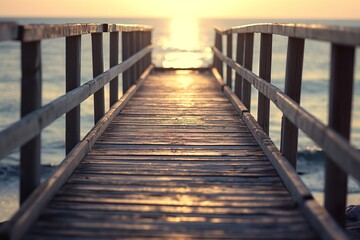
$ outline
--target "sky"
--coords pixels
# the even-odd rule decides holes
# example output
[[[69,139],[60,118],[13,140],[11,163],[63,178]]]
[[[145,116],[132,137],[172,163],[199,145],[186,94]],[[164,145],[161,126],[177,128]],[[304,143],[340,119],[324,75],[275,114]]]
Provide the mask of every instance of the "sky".
[[[58,1],[48,0],[0,0],[0,17],[98,17],[121,18],[152,18],[167,17],[216,18],[257,18],[320,19],[360,19],[360,0],[269,0],[62,0]]]

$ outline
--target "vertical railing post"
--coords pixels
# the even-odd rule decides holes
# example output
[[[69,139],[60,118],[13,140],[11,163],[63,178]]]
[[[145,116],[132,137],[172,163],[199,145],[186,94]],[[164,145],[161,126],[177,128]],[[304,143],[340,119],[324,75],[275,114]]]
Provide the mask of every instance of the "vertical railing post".
[[[246,33],[245,36],[245,41],[244,60],[244,67],[249,70],[252,71],[253,53],[254,33]],[[242,100],[244,104],[248,109],[250,112],[251,102],[251,85],[248,81],[244,80],[242,82]]]
[[[244,60],[244,50],[245,38],[245,34],[241,33],[237,34],[237,43],[236,58],[236,62],[242,66],[243,66]],[[236,73],[235,78],[235,93],[238,97],[241,101],[242,99],[242,95],[241,97],[242,89],[242,85],[243,79],[240,75]]]
[[[285,94],[292,98],[295,102],[300,103],[301,89],[302,71],[303,67],[304,45],[305,41],[304,39],[289,37],[288,43],[287,56],[286,66],[285,87]],[[281,149],[281,151],[288,160],[294,168],[296,168],[297,156],[298,134],[298,128],[294,125],[283,115],[282,124]]]
[[[134,55],[136,52],[136,33],[137,32],[133,31],[131,32],[130,33],[130,56]],[[135,84],[136,80],[137,70],[137,66],[135,63],[130,69],[130,85],[131,85]]]
[[[103,59],[103,40],[102,33],[93,33],[91,34],[92,40],[92,51],[93,73],[93,77],[95,77],[99,75],[104,72]],[[104,95],[104,88],[100,88],[94,95],[94,120],[95,124],[102,118],[105,112]]]
[[[21,117],[22,117],[41,107],[41,99],[42,95],[41,90],[42,86],[41,41],[34,41],[32,42],[21,42],[21,68],[22,72],[21,87]],[[20,160],[20,203],[23,203],[32,192],[40,183],[40,175],[41,135],[39,134],[21,147]]]
[[[141,32],[139,31],[134,32],[136,33],[136,49],[135,53],[139,51],[140,51],[141,47]],[[141,58],[138,62],[137,60],[136,67],[137,71],[136,72],[136,81],[138,80],[141,74]]]
[[[272,53],[272,35],[263,33],[262,32],[260,42],[260,49],[259,72],[259,76],[267,82],[271,82],[271,75]],[[269,126],[270,104],[270,100],[263,95],[263,94],[259,92],[258,99],[258,111],[257,115],[259,124],[263,129],[266,134],[269,134]]]
[[[216,29],[215,31],[215,46],[221,53],[222,51],[222,36]],[[221,60],[215,56],[214,57],[214,67],[217,68],[218,71],[222,78],[223,78],[223,64]]]
[[[149,31],[148,34],[148,45],[151,45],[152,43],[152,31]],[[152,63],[152,52],[149,53],[148,65],[149,67]]]
[[[128,32],[122,32],[122,60],[123,62],[129,58],[130,56],[130,33]],[[123,93],[124,93],[129,89],[131,84],[130,77],[131,77],[130,73],[130,69],[129,69],[123,72]]]
[[[349,141],[350,135],[352,102],[354,76],[355,48],[352,46],[345,46],[334,44],[333,43],[331,51],[331,65],[330,88],[329,113],[329,126]],[[341,226],[345,226],[345,213],[347,189],[347,174],[335,163],[331,159],[327,159],[326,164],[325,187],[325,207],[334,218]]]
[[[119,32],[110,32],[110,50],[109,59],[110,67],[116,66],[119,62]],[[110,83],[110,92],[109,96],[110,100],[110,107],[115,103],[118,101],[118,76],[116,76]]]
[[[66,37],[66,93],[80,86],[81,82],[81,36],[72,36],[70,37]],[[80,104],[66,114],[66,154],[68,154],[80,140]]]
[[[226,45],[227,51],[227,58],[228,56],[231,60],[232,58],[232,34],[230,33],[231,34],[227,34],[227,47]],[[229,66],[227,66],[226,82],[229,87],[232,88],[232,68]]]

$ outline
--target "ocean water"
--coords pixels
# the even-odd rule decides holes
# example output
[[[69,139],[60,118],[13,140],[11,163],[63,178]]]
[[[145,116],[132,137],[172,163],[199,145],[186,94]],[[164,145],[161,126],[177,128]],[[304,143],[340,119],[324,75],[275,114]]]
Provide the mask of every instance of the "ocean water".
[[[70,19],[21,18],[0,19],[0,21],[13,20],[20,24],[41,23],[55,24],[64,23],[96,22],[101,23],[134,23],[145,24],[154,26],[153,41],[155,48],[153,54],[153,61],[156,66],[169,67],[205,67],[211,65],[213,56],[210,48],[213,44],[214,38],[213,26],[229,27],[252,23],[269,22],[314,23],[331,25],[352,26],[360,27],[360,21],[318,20],[246,19],[219,20],[215,19]],[[307,40],[305,44],[305,52],[301,101],[301,105],[327,125],[328,106],[330,51],[330,44],[322,42]],[[0,130],[4,129],[20,118],[20,44],[16,42],[0,42]],[[65,90],[65,39],[42,40],[43,84],[43,105],[64,94]],[[321,203],[324,183],[324,155],[318,147],[300,131],[299,141],[298,170],[303,180]],[[3,156],[0,162],[0,222],[8,219],[18,207],[18,196],[19,154],[17,150],[7,156]],[[65,124],[65,118],[61,117],[42,132],[42,158],[43,180],[47,177],[65,156],[64,130]],[[282,90],[284,86],[287,37],[274,36],[273,42],[272,73],[272,83]],[[353,98],[353,106],[351,142],[356,148],[360,148],[360,53],[358,48],[356,54],[355,79]],[[82,83],[92,79],[91,48],[90,36],[85,34],[82,38],[82,58],[81,79]],[[81,106],[81,134],[83,138],[93,125],[93,101],[90,97]],[[272,103],[271,111],[270,136],[278,147],[280,139],[281,113]],[[349,187],[348,204],[360,204],[360,190],[359,183],[350,179]],[[254,45],[253,71],[258,74],[259,50],[260,38],[256,33]],[[104,66],[108,70],[109,46],[109,35],[104,33]],[[256,118],[257,96],[255,89],[252,94],[252,106],[251,111]],[[235,52],[236,37],[233,40],[234,58]],[[108,92],[106,88],[106,102],[108,105]]]

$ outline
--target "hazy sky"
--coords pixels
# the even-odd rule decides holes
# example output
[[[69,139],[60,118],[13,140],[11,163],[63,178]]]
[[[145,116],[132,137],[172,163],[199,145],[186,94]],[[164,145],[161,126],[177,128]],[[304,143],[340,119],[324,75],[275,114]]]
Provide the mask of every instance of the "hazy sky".
[[[360,0],[256,0],[62,0],[58,1],[48,0],[0,0],[0,17],[16,16],[21,17],[120,17],[184,17],[230,18],[313,18],[342,19],[360,19]]]

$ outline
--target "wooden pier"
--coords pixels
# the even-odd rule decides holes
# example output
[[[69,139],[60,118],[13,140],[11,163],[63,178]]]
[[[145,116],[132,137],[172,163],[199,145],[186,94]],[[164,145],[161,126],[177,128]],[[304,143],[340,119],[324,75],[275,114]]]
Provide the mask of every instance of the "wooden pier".
[[[2,228],[0,236],[5,239],[95,239],[142,238],[159,239],[348,239],[344,229],[344,205],[346,181],[331,180],[335,172],[341,180],[349,174],[360,180],[360,154],[346,140],[346,131],[350,129],[351,99],[342,99],[350,108],[339,109],[338,96],[352,90],[355,45],[360,46],[360,30],[349,28],[336,28],[307,25],[266,24],[216,30],[214,53],[214,67],[198,69],[166,69],[154,67],[151,63],[151,27],[143,26],[104,24],[35,25],[18,26],[14,23],[1,23],[0,28],[0,40],[17,40],[22,42],[22,86],[34,86],[38,91],[22,90],[23,118],[0,133],[0,154],[6,154],[21,145],[22,178],[20,187],[22,207]],[[337,127],[339,118],[332,112],[330,116],[330,126],[326,126],[299,105],[304,40],[308,38],[331,42],[333,46],[331,85],[332,111],[343,111],[341,128]],[[320,146],[329,157],[327,170],[326,209],[316,202],[296,172],[297,130],[302,129]],[[67,93],[47,105],[29,99],[41,99],[41,39],[66,37],[66,71]],[[41,130],[63,114],[67,114],[66,126],[66,157],[51,176],[40,185],[39,180]],[[272,34],[289,36],[285,93],[271,84],[271,61]],[[81,38],[82,34],[92,34],[94,79],[80,86],[80,60]],[[269,104],[272,100],[284,114],[281,152],[268,136],[269,126]],[[80,140],[80,103],[94,94],[94,128]],[[251,72],[254,33],[261,33],[260,77]],[[110,33],[110,68],[104,72],[102,58],[102,33]],[[249,113],[251,86],[259,90],[258,120]],[[110,109],[105,112],[104,89],[105,84],[110,84]],[[238,34],[236,61],[232,59],[232,34]],[[121,72],[124,93],[120,100],[117,94],[118,76]],[[222,34],[227,36],[227,55],[222,53]],[[118,58],[120,36],[121,32],[122,63]],[[232,71],[236,72],[235,86],[232,86]],[[343,89],[337,89],[339,83],[348,85]],[[227,66],[225,79],[223,71],[224,62]],[[337,197],[331,190],[337,188]]]

